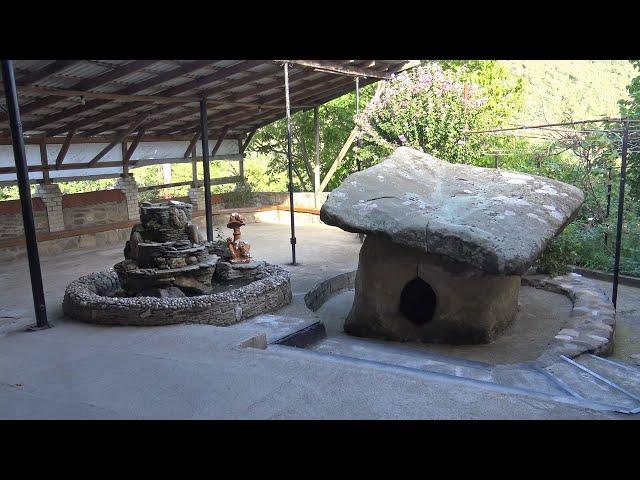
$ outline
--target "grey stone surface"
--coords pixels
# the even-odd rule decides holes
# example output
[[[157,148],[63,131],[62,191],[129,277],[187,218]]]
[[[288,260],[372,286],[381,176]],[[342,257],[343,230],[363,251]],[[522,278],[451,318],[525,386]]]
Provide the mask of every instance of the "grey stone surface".
[[[526,174],[445,162],[427,154],[405,147],[400,147],[389,157],[374,167],[350,175],[341,186],[331,192],[321,211],[322,221],[350,232],[359,232],[385,236],[397,244],[418,249],[431,254],[440,254],[493,274],[522,275],[537,258],[548,242],[572,220],[584,198],[583,193],[576,187],[542,177]]]
[[[516,317],[521,277],[517,275],[493,275],[443,256],[426,254],[420,250],[399,245],[381,236],[367,235],[360,252],[358,269],[355,282],[355,296],[353,306],[344,324],[344,331],[352,335],[401,341],[420,341],[455,344],[467,344],[488,343],[505,330]],[[425,323],[414,324],[401,310],[401,297],[403,289],[417,277],[427,283],[435,294],[435,308],[432,318],[421,317]],[[419,308],[428,308],[426,303]]]

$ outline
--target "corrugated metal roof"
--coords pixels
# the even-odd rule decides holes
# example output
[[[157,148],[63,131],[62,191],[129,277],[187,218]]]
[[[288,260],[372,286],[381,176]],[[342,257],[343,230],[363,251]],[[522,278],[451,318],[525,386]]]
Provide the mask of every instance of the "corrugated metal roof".
[[[138,98],[100,98],[58,95],[32,89],[41,88],[100,93],[146,96],[198,98],[203,95],[209,97],[208,112],[212,137],[227,126],[229,138],[237,138],[265,124],[284,117],[284,84],[282,63],[270,60],[255,61],[249,60],[79,60],[74,62],[55,60],[18,60],[14,62],[24,133],[30,137],[61,137],[71,130],[75,131],[75,139],[108,135],[127,128],[145,113],[149,115],[139,127],[145,129],[145,136],[159,138],[191,135],[199,126],[199,108],[197,103],[148,103]],[[299,63],[290,67],[290,90],[293,110],[323,103],[353,90],[356,86],[352,77],[340,75]],[[358,60],[333,62],[336,67],[347,66],[367,69],[368,76],[399,71],[407,64],[408,60],[375,60]],[[7,114],[0,112],[0,142],[6,144],[9,137]],[[361,85],[373,82],[376,78],[364,78]]]

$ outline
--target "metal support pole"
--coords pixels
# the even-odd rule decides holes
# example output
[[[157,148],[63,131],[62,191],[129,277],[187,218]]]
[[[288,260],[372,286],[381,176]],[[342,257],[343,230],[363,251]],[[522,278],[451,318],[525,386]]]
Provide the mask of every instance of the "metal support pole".
[[[608,171],[607,195],[607,202],[606,213],[605,218],[609,219],[608,218],[610,214],[611,197],[612,187],[611,181],[612,179],[612,168],[613,167],[609,166]],[[609,232],[605,231],[604,236],[604,241],[605,245],[608,245],[608,233]],[[608,222],[607,227],[608,229]]]
[[[361,169],[361,165],[359,155],[361,144],[360,134],[358,133],[356,140],[356,151],[355,153],[357,169],[359,172]],[[360,91],[359,86],[359,77],[355,77],[356,93],[356,120],[359,116]]]
[[[292,181],[293,176],[292,143],[292,132],[290,110],[289,82],[288,73],[288,64],[284,63],[285,95],[287,128],[287,148],[288,168],[290,211],[291,237],[290,240],[292,252],[292,265],[296,265],[296,239],[295,232],[294,209],[293,182]]]
[[[615,307],[617,307],[617,299],[619,275],[622,233],[624,210],[624,195],[626,178],[627,158],[628,137],[629,123],[625,120],[624,125],[622,144],[620,180],[619,188],[617,226],[616,232],[615,255],[612,296],[612,301]]]
[[[35,329],[51,327],[48,322],[38,250],[36,232],[34,221],[30,191],[27,163],[14,74],[12,60],[2,60],[2,74],[13,149],[19,190],[25,237],[36,321]]]
[[[208,130],[207,105],[206,98],[202,98],[200,101],[200,120],[202,147],[203,172],[204,182],[205,206],[205,212],[207,239],[209,242],[213,241],[212,208],[211,201],[210,170],[209,157]]]
[[[316,104],[313,109],[314,121],[314,153],[315,157],[314,174],[314,199],[316,208],[318,205],[318,198],[320,183],[321,183],[320,176],[320,143],[319,120],[319,108]]]

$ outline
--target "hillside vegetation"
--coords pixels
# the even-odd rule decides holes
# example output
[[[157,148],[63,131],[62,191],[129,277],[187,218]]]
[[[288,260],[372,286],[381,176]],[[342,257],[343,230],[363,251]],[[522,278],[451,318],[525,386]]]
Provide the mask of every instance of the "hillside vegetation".
[[[516,124],[531,124],[550,123],[570,118],[574,120],[597,118],[601,116],[619,116],[618,100],[630,98],[626,88],[637,74],[629,61],[617,60],[612,61],[602,60],[557,60],[551,61],[528,60],[524,61],[499,61],[513,74],[523,78],[524,109],[512,120]]]

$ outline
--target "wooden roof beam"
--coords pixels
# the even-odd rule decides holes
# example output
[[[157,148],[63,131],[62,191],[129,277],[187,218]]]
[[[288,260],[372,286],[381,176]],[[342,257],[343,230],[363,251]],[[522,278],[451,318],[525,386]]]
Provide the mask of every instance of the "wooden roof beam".
[[[68,151],[72,139],[76,131],[72,130],[69,131],[61,148],[56,159],[55,168],[58,169],[62,164]]]
[[[203,68],[210,64],[210,61],[194,61],[176,69],[158,74],[152,78],[139,83],[135,83],[117,91],[116,93],[128,95],[133,94],[185,75]],[[66,109],[37,120],[23,123],[23,131],[33,130],[46,125],[57,122],[62,119],[93,109],[106,104],[112,101],[111,99],[95,99],[78,106]]]
[[[73,85],[73,90],[88,90],[112,81],[130,74],[135,71],[141,69],[158,62],[158,60],[137,60],[120,67],[116,67],[112,70],[104,73],[96,77],[92,77],[79,81]],[[39,98],[21,107],[21,114],[24,115],[38,109],[55,103],[61,100],[64,96],[49,95],[43,98]],[[19,88],[18,91],[24,91],[26,87]],[[6,120],[6,118],[0,117],[0,122]]]
[[[339,62],[334,61],[314,60],[285,60],[285,62],[296,65],[300,65],[306,67],[313,68],[320,71],[342,75],[364,77],[374,78],[388,80],[392,78],[392,73],[375,70],[370,68],[348,65],[344,65]]]
[[[115,139],[95,156],[87,165],[88,167],[92,167],[112,149],[117,145],[121,143],[126,137],[134,131],[146,120],[147,116],[145,115],[136,121],[128,128],[117,134]]]
[[[229,67],[225,67],[213,73],[182,84],[177,86],[171,87],[148,97],[171,97],[201,87],[219,80],[224,77],[233,75],[249,69],[263,62],[260,61],[242,61]],[[142,102],[140,103],[126,104],[74,122],[47,132],[47,135],[52,136],[65,132],[67,128],[80,128],[131,110],[144,105],[146,103]],[[149,115],[154,115],[175,107],[172,105],[162,105],[148,111]],[[114,128],[113,127],[97,130],[97,133]],[[97,129],[93,129],[91,134],[95,134]],[[122,125],[121,121],[116,127]],[[199,103],[199,97],[195,100]]]
[[[352,84],[352,80],[348,80],[342,77],[337,77],[322,84],[314,84],[301,89],[291,95],[291,99],[292,105],[298,109],[303,108],[312,108],[307,104],[310,98],[317,98],[323,96],[326,91],[316,92],[330,84],[336,83],[340,84],[330,91],[341,91]],[[230,115],[226,112],[221,112],[209,115],[209,123],[214,125],[221,123],[227,124],[232,128],[242,123],[245,119],[257,116],[252,112],[241,112]],[[261,104],[262,107],[266,106],[273,107],[277,110],[282,111],[286,110],[283,101],[283,93],[278,92],[262,98],[260,100],[265,103]],[[187,134],[195,131],[199,127],[189,127],[183,125],[181,126],[175,126],[165,130],[161,130],[159,133],[166,134],[174,132]],[[273,102],[281,102],[281,105],[272,105]],[[297,107],[292,103],[297,102]],[[309,91],[314,92],[309,95]],[[262,116],[270,115],[266,113]],[[306,105],[299,105],[302,103]]]

